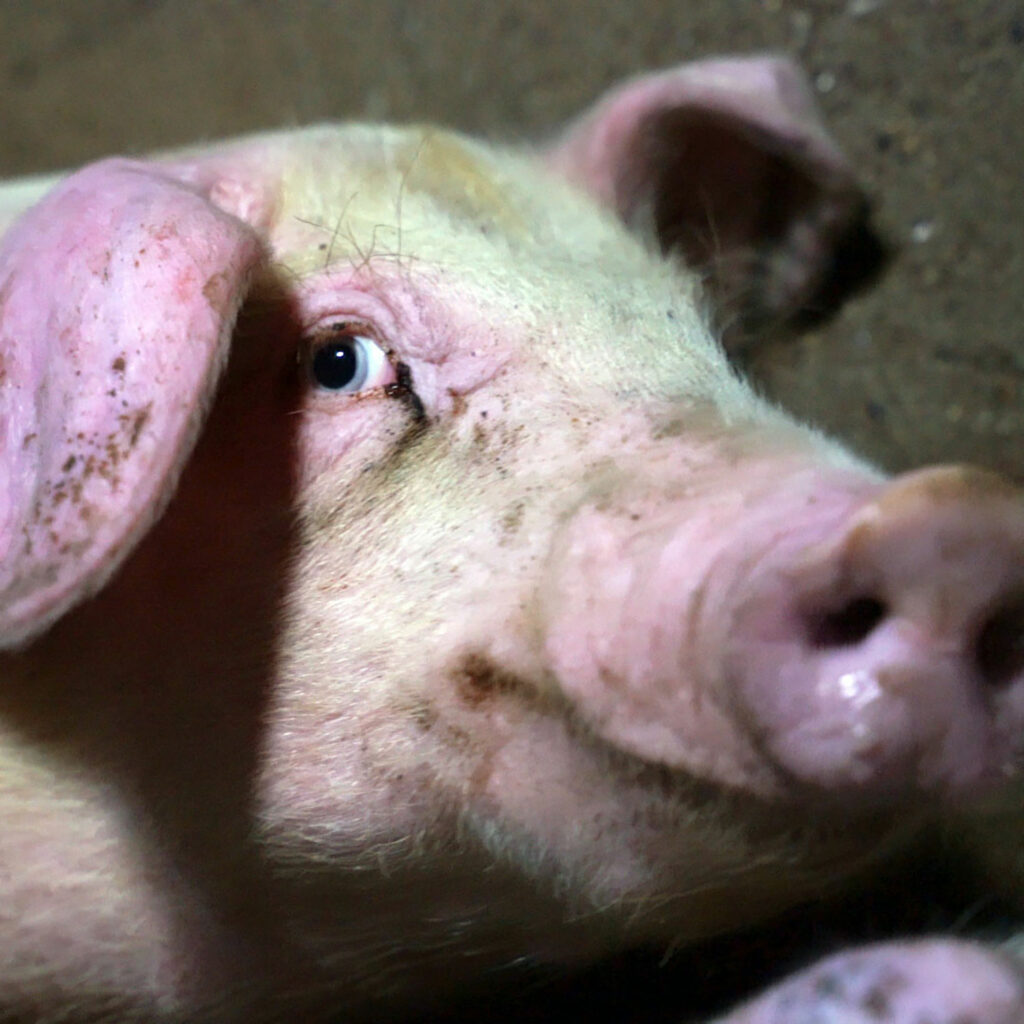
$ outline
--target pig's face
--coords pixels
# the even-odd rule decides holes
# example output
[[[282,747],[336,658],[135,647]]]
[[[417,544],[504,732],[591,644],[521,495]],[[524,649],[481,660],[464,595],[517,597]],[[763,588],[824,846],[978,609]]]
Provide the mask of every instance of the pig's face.
[[[244,393],[285,394],[277,418],[294,411],[298,526],[263,768],[263,819],[279,843],[334,822],[338,849],[394,843],[397,855],[437,817],[466,841],[533,873],[542,891],[569,889],[586,905],[657,903],[656,913],[629,915],[639,934],[702,934],[766,912],[876,851],[888,829],[914,824],[903,796],[955,787],[1009,768],[1011,728],[979,725],[933,761],[918,750],[902,692],[887,701],[870,689],[877,674],[925,660],[922,652],[882,654],[837,642],[838,669],[818,666],[829,646],[784,654],[789,638],[731,637],[739,619],[754,618],[752,629],[785,629],[792,597],[755,592],[792,573],[823,576],[798,612],[810,622],[877,592],[843,580],[841,567],[803,566],[845,536],[847,521],[877,496],[878,476],[765,405],[734,375],[706,323],[694,279],[647,248],[615,219],[533,165],[434,130],[382,134],[309,133],[262,157],[282,183],[265,196],[271,257],[243,315],[242,343],[266,351],[266,310],[285,305],[277,359],[259,358],[262,385],[244,384]],[[792,680],[793,694],[746,695],[758,673],[737,662],[785,656],[776,676],[818,670],[820,681]],[[943,731],[961,699],[951,697],[933,732]],[[823,704],[802,718],[788,703]],[[479,896],[498,902],[488,879]]]
[[[639,82],[537,157],[499,151],[434,129],[326,128],[259,138],[150,165],[102,164],[69,180],[7,236],[4,329],[9,378],[3,587],[4,714],[11,806],[31,801],[58,823],[64,800],[97,823],[93,844],[43,846],[69,876],[65,901],[113,948],[132,946],[148,985],[188,1003],[265,959],[370,983],[399,963],[404,978],[455,949],[473,963],[586,956],[629,939],[693,939],[759,918],[854,871],[916,822],[925,801],[994,790],[1017,770],[1024,712],[1017,641],[1024,576],[1024,517],[1009,487],[962,468],[930,471],[892,483],[758,399],[731,369],[708,323],[701,284],[671,252],[701,256],[714,232],[733,256],[708,284],[737,298],[751,321],[788,317],[836,285],[824,256],[858,218],[857,193],[786,69],[768,63],[778,96],[718,93],[740,65]],[[29,792],[39,750],[75,768],[71,797]],[[776,133],[761,170],[741,173],[749,124]],[[755,212],[754,185],[776,189],[788,169],[787,203]],[[665,140],[701,141],[696,180]],[[122,917],[95,908],[112,885],[132,894]],[[28,241],[46,232],[61,256],[41,268]],[[243,300],[226,368],[213,396],[235,309]],[[14,884],[16,906],[31,906],[37,880]],[[704,165],[716,149],[732,160],[721,180]],[[145,941],[125,937],[125,919],[145,920]],[[25,857],[35,839],[13,838],[6,857]]]
[[[747,542],[729,523],[764,496],[788,529],[813,494],[822,532],[870,478],[840,451],[798,431],[736,380],[703,320],[693,279],[651,254],[612,218],[538,169],[437,132],[414,131],[383,138],[374,133],[354,158],[351,139],[331,133],[289,140],[273,243],[271,304],[280,280],[302,280],[288,291],[294,327],[270,377],[295,375],[300,528],[267,769],[271,818],[297,829],[336,819],[343,832],[364,819],[376,790],[385,804],[374,827],[408,837],[433,813],[458,812],[462,827],[497,848],[526,845],[546,886],[568,871],[596,902],[675,897],[726,877],[729,889],[759,886],[752,845],[787,847],[791,822],[776,830],[757,820],[750,838],[728,812],[706,814],[702,781],[778,796],[786,788],[748,749],[733,755],[719,678],[700,681],[700,626],[681,636],[665,621],[664,651],[632,651],[630,643],[651,647],[643,610],[624,623],[609,605],[627,605],[635,577],[656,570],[650,562],[672,524],[688,524],[677,542],[686,571],[674,582],[683,592],[707,586],[712,564]],[[667,661],[656,672],[671,694],[619,677],[597,687],[572,646],[590,646],[610,677],[617,657]],[[354,350],[370,369],[359,392],[333,389],[325,353]],[[849,854],[850,840],[831,836],[814,860]],[[383,572],[392,583],[367,601],[367,586]],[[338,190],[321,188],[325,166],[338,176]],[[365,180],[356,194],[340,183]]]

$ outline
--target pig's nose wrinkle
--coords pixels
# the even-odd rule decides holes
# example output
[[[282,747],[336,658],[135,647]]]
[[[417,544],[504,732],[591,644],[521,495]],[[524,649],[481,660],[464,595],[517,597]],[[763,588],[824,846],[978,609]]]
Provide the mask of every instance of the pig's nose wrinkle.
[[[1017,594],[985,622],[978,636],[973,653],[976,666],[984,683],[993,689],[1004,690],[1024,676],[1024,592]]]

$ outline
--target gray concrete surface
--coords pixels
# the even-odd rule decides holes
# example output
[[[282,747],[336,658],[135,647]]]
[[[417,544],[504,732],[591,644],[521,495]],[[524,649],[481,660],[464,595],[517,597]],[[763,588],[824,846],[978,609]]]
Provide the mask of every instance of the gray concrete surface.
[[[812,75],[830,122],[878,206],[880,226],[899,253],[884,282],[824,330],[763,346],[752,359],[752,375],[779,402],[849,440],[886,466],[898,469],[932,459],[969,459],[1024,477],[1024,195],[1018,171],[1024,151],[1024,3],[995,0],[426,0],[233,0],[177,3],[172,0],[0,0],[0,176],[73,165],[114,151],[134,152],[259,128],[327,118],[433,119],[489,134],[517,137],[550,129],[620,76],[706,54],[780,49],[797,57]]]

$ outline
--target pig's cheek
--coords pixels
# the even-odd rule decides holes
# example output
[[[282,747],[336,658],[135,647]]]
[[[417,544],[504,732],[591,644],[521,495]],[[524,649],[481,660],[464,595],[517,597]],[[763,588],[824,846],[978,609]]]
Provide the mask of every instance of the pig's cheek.
[[[645,859],[615,843],[615,823],[641,811],[628,794],[610,784],[603,760],[586,752],[569,729],[564,716],[538,698],[530,683],[497,670],[479,658],[465,660],[436,678],[436,693],[423,704],[429,711],[418,716],[436,786],[456,794],[482,839],[501,859],[507,855],[509,841],[534,851],[529,858],[541,872],[553,864],[572,864],[584,870],[598,899],[612,901],[651,882]]]
[[[338,488],[372,466],[402,444],[410,429],[409,418],[395,399],[374,394],[362,396],[314,396],[300,413],[301,425],[299,433],[297,482],[300,489],[316,488],[317,484],[329,480],[331,489],[336,494]]]

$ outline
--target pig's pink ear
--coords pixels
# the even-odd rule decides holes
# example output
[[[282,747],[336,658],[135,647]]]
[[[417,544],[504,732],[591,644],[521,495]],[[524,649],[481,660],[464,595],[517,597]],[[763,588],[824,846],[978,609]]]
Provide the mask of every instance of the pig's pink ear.
[[[708,274],[712,291],[729,316],[738,317],[740,330],[759,330],[774,326],[805,326],[830,314],[848,294],[872,279],[879,270],[886,252],[867,224],[867,205],[843,156],[824,130],[803,75],[785,59],[761,57],[698,62],[635,80],[611,92],[546,150],[548,163],[616,211],[631,228],[654,234],[663,251],[680,252],[689,264]]]
[[[147,164],[112,159],[75,173],[21,218],[0,242],[0,648],[18,645],[48,627],[71,606],[98,589],[128,554],[165,505],[193,445],[229,345],[234,319],[261,249],[253,229],[215,206],[205,195]]]

